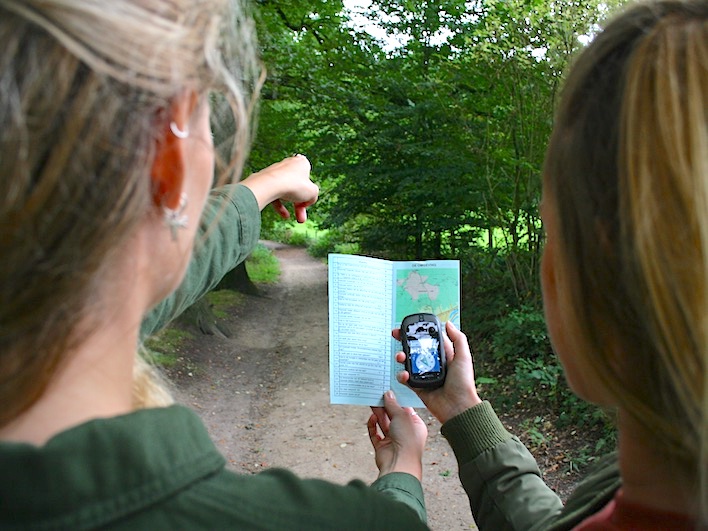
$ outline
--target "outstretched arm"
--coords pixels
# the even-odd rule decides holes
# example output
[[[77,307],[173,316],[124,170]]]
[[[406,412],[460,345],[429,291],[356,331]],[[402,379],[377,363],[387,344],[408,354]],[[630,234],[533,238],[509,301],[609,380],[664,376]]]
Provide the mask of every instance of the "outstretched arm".
[[[298,155],[287,158],[253,174],[239,183],[228,185],[212,190],[201,219],[194,252],[184,279],[177,289],[147,314],[141,326],[141,337],[146,337],[160,330],[217,285],[226,274],[248,257],[258,241],[261,224],[260,211],[273,202],[283,218],[290,216],[282,201],[294,202],[297,220],[306,221],[306,208],[317,200],[319,189],[310,179],[310,164],[306,157]]]

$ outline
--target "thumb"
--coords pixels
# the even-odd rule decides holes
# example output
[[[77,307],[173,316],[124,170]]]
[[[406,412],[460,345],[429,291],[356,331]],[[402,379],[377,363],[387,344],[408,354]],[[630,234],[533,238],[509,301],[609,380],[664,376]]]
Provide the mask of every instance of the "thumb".
[[[397,400],[393,391],[389,390],[384,393],[384,407],[390,418],[396,413],[401,410],[401,408],[397,401]]]
[[[294,203],[295,216],[297,223],[305,223],[307,219],[307,209],[308,203]]]

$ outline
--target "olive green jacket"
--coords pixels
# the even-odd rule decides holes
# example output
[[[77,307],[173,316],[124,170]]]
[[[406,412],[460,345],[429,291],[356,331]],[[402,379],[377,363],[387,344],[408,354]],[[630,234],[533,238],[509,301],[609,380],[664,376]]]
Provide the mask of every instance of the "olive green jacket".
[[[506,430],[487,401],[451,419],[442,426],[442,432],[452,447],[458,462],[460,479],[469,498],[473,517],[481,531],[493,531],[516,530],[522,531],[549,530],[557,531],[570,529],[606,505],[621,485],[616,454],[611,454],[600,460],[593,470],[578,486],[564,506],[558,496],[544,483],[536,461],[524,445]]]
[[[0,442],[0,527],[3,531],[112,529],[117,530],[183,530],[270,529],[274,530],[425,529],[422,487],[413,476],[397,473],[385,475],[369,487],[357,480],[343,487],[315,479],[302,480],[285,470],[273,469],[254,475],[238,475],[226,469],[224,459],[215,447],[199,417],[181,405],[166,408],[146,409],[123,416],[91,421],[58,434],[41,447],[20,443]],[[412,501],[419,511],[409,508]]]

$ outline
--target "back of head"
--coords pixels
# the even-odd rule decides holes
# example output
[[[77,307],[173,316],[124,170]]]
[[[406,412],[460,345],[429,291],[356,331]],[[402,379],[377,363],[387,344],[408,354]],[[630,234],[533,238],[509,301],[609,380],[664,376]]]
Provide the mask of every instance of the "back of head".
[[[573,315],[569,318],[583,348],[576,355],[583,369],[611,390],[618,404],[656,436],[657,447],[685,473],[692,492],[701,491],[700,506],[707,524],[708,515],[708,315],[708,1],[640,3],[613,20],[580,57],[568,79],[546,161],[546,183],[559,217],[564,278]]]
[[[250,101],[257,69],[250,20],[236,1],[215,0],[0,0],[0,151],[0,374],[0,427],[26,409],[39,397],[67,351],[87,330],[77,330],[77,323],[86,324],[98,309],[91,304],[110,257],[151,207],[152,193],[149,177],[155,143],[169,118],[170,102],[184,89],[203,94],[212,91],[224,93],[237,127],[235,167],[238,171],[246,150]]]

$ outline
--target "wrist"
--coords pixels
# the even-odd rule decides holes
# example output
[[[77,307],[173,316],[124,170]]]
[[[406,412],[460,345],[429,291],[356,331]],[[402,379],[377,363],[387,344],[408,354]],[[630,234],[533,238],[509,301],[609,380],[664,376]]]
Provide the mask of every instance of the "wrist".
[[[238,183],[250,189],[255,197],[261,211],[280,196],[280,192],[272,183],[269,174],[258,172],[251,175]]]
[[[422,481],[422,458],[424,447],[415,448],[411,446],[406,447],[401,445],[395,444],[396,450],[383,459],[377,461],[377,465],[379,469],[379,477],[396,472],[406,473],[411,475]]]
[[[464,396],[457,396],[455,401],[449,403],[438,418],[442,424],[469,409],[483,403],[476,391]]]

